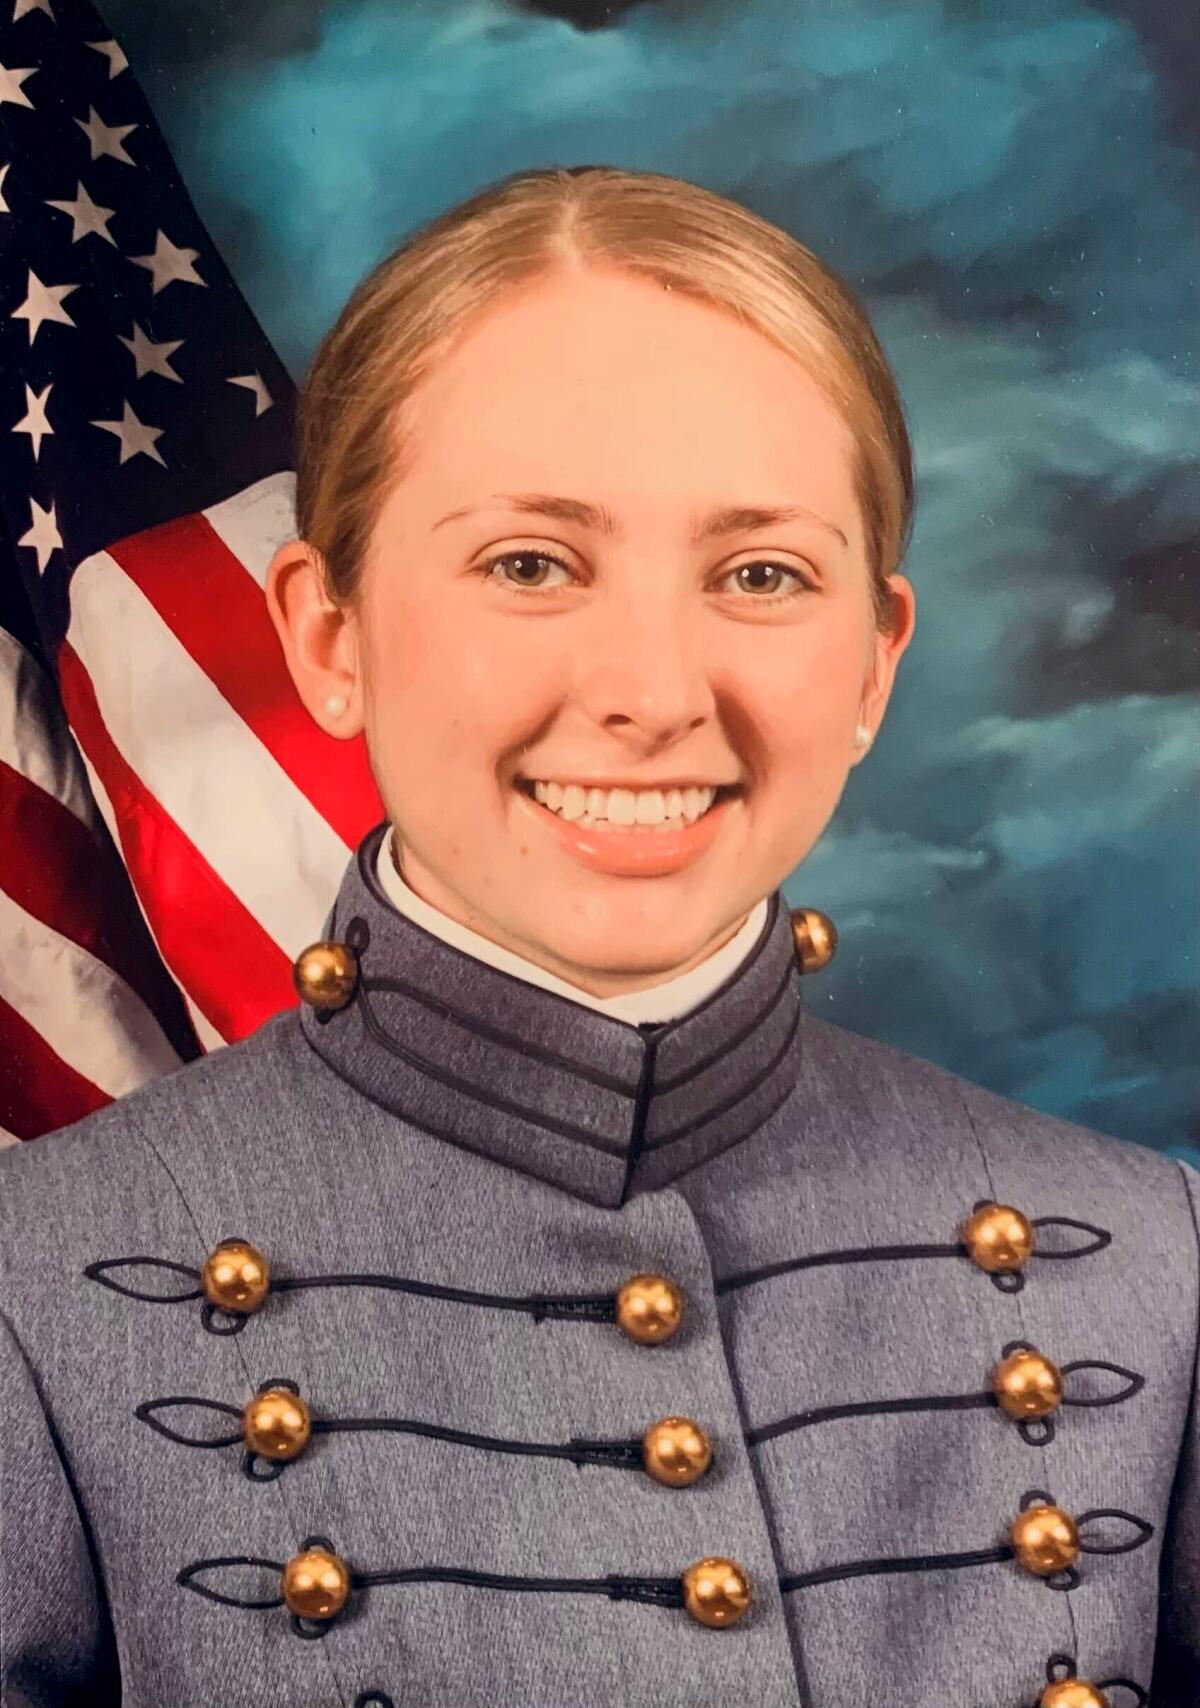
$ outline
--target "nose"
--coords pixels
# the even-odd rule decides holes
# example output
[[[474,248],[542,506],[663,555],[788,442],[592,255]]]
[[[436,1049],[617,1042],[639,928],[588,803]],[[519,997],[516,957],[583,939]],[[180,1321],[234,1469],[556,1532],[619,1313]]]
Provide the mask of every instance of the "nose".
[[[714,699],[700,636],[676,601],[639,601],[635,607],[617,601],[574,639],[582,652],[575,659],[576,700],[589,720],[635,745],[656,750],[669,745],[713,717]]]

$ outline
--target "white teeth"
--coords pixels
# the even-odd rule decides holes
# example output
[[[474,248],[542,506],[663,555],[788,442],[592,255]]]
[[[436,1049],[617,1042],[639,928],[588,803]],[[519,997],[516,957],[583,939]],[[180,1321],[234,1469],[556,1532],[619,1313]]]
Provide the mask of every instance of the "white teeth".
[[[586,793],[579,785],[569,784],[564,787],[561,808],[561,815],[568,820],[576,820],[583,816],[586,806]]]
[[[605,789],[538,780],[533,785],[534,799],[569,821],[580,822],[589,827],[596,823],[617,826],[635,825],[664,829],[695,821],[711,806],[716,794],[715,787],[689,786],[683,789],[657,790]]]

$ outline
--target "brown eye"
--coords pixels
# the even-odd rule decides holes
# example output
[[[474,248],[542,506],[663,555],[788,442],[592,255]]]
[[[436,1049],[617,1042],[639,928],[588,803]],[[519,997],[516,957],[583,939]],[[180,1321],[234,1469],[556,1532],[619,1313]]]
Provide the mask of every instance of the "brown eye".
[[[773,598],[786,597],[799,592],[810,585],[797,570],[781,563],[769,560],[758,560],[741,565],[731,571],[727,580],[734,580],[740,590],[748,592],[764,602]]]
[[[513,588],[535,590],[546,585],[546,575],[548,570],[565,567],[557,559],[546,554],[529,551],[516,551],[497,555],[486,561],[482,571],[491,578],[500,581]],[[510,566],[512,573],[506,573],[505,566]]]

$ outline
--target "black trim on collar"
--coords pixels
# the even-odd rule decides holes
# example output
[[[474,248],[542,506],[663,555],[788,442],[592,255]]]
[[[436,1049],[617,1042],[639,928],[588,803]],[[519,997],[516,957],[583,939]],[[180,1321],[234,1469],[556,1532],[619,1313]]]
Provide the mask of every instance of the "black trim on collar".
[[[763,931],[747,956],[706,1000],[675,1020],[633,1026],[490,965],[436,936],[397,910],[378,882],[376,862],[388,825],[386,819],[364,837],[349,864],[325,927],[326,938],[355,944],[361,977],[347,1007],[329,1014],[304,1006],[300,1021],[305,1038],[331,1069],[362,1093],[416,1127],[551,1183],[599,1206],[617,1208],[635,1193],[661,1186],[752,1134],[781,1106],[799,1077],[801,1053],[801,985],[788,910],[778,890],[771,895]]]

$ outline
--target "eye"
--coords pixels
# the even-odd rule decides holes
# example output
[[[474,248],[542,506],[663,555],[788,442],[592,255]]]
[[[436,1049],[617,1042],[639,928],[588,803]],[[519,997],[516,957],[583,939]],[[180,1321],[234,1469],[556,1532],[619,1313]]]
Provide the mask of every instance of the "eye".
[[[561,560],[543,552],[527,549],[517,549],[487,558],[479,567],[478,572],[485,580],[494,580],[515,591],[537,591],[547,586],[547,570],[555,568],[563,570],[568,584],[573,579]],[[549,586],[561,586],[565,584],[550,582]],[[506,571],[506,566],[512,569],[511,577]]]
[[[739,589],[750,593],[757,602],[764,603],[776,599],[793,597],[803,590],[812,590],[813,584],[798,569],[775,560],[755,560],[737,566],[722,579],[727,583],[733,580]]]

